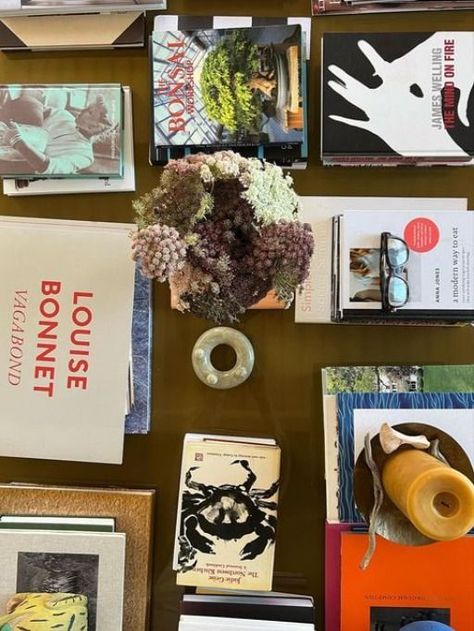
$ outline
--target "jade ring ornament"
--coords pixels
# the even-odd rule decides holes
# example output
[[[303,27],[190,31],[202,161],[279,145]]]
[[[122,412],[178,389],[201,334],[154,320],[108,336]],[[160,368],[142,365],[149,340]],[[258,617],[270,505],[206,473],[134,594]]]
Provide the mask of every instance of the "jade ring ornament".
[[[234,329],[227,327],[215,327],[202,334],[196,342],[192,352],[192,361],[194,370],[199,379],[208,386],[217,389],[230,389],[242,384],[251,374],[254,364],[254,352],[252,344],[244,334]],[[211,353],[219,345],[228,345],[234,350],[236,357],[236,364],[228,370],[224,371],[216,369],[212,362]]]

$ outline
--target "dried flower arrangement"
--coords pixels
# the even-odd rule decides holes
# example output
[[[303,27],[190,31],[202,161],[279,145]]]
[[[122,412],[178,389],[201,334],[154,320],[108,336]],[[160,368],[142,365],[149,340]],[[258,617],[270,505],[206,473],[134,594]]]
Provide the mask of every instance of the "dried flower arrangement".
[[[291,305],[295,291],[307,277],[314,244],[310,226],[297,221],[298,198],[293,189],[291,177],[284,174],[281,168],[254,158],[245,158],[229,150],[210,154],[197,154],[169,162],[162,174],[159,186],[134,202],[138,229],[132,236],[133,260],[140,262],[142,273],[161,282],[168,281],[177,299],[177,309],[220,323],[233,321],[272,290],[285,305]]]

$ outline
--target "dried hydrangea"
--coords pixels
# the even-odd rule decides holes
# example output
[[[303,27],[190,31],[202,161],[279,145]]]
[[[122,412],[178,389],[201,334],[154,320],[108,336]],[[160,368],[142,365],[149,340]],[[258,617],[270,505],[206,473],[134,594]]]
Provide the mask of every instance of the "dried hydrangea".
[[[250,203],[254,210],[257,220],[265,225],[281,220],[293,220],[298,209],[298,197],[292,187],[293,181],[291,177],[283,174],[282,168],[269,163],[262,164],[258,159],[249,159],[249,169],[239,178],[245,189],[241,196]]]
[[[281,168],[229,151],[222,151],[211,154],[194,154],[183,159],[170,161],[163,171],[159,187],[135,202],[139,231],[134,235],[133,252],[134,259],[141,261],[144,274],[162,281],[169,279],[177,308],[221,323],[234,321],[273,288],[284,303],[290,302],[297,287],[307,276],[313,245],[311,230],[296,221],[298,199],[292,187],[292,179],[284,174]]]
[[[158,280],[160,282],[165,282],[172,275],[184,265],[186,254],[186,245],[175,228],[158,224],[136,231],[132,236],[132,259],[140,263],[142,273],[145,277]]]

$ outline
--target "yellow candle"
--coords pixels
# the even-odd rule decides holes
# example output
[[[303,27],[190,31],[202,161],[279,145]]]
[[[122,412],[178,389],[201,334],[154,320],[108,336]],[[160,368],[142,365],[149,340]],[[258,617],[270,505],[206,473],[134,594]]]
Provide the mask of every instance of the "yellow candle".
[[[435,540],[447,541],[456,539],[466,534],[474,525],[474,485],[465,475],[441,462],[426,452],[415,449],[397,451],[387,461],[383,469],[382,476],[384,490],[399,509],[423,535]]]

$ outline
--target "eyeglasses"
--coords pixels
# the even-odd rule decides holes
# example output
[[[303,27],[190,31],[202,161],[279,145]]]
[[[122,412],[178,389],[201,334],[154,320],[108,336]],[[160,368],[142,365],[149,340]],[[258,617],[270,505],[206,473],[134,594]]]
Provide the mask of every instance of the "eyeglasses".
[[[406,278],[403,274],[406,270],[404,266],[407,262],[409,257],[409,248],[404,240],[388,232],[382,232],[381,236],[380,259],[380,275],[382,302],[382,309],[385,311],[394,311],[399,308],[404,306],[409,300],[409,287]]]

